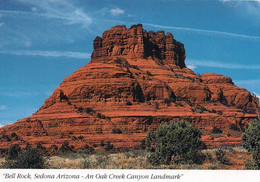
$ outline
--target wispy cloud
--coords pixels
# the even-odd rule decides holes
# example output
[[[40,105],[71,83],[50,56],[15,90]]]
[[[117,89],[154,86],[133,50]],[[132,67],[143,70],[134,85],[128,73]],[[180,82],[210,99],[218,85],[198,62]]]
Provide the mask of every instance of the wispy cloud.
[[[51,51],[33,50],[0,50],[0,54],[6,54],[17,55],[34,56],[51,57],[66,57],[80,59],[86,59],[90,58],[91,54],[87,53],[78,52],[66,51]]]
[[[260,84],[260,79],[252,79],[250,80],[233,80],[238,84],[252,84],[250,85],[254,84],[257,84],[257,86],[259,82]]]
[[[20,0],[22,3],[33,6],[31,9],[33,11],[19,11],[11,10],[13,11],[7,10],[0,10],[0,13],[7,15],[16,15],[21,16],[19,15],[28,16],[38,16],[44,18],[60,19],[65,21],[66,24],[80,24],[84,26],[87,26],[92,23],[92,18],[85,12],[81,9],[75,6],[70,2],[72,1],[52,0],[39,1],[25,0]]]
[[[260,41],[260,36],[256,36],[243,34],[239,34],[227,32],[222,31],[212,30],[199,29],[187,27],[171,26],[167,26],[156,24],[147,23],[143,22],[142,24],[147,26],[152,27],[163,29],[169,29],[185,32],[190,32],[203,35],[206,36],[223,37],[234,38],[238,39],[256,41]],[[107,19],[103,19],[106,21],[117,23],[126,24],[134,24],[137,22],[132,22],[117,20]]]
[[[0,110],[6,110],[7,108],[8,107],[4,105],[0,105]]]
[[[254,93],[256,96],[257,97],[260,99],[260,94],[256,93]]]
[[[228,37],[235,38],[250,40],[260,41],[260,36],[254,36],[242,34],[238,34],[234,33],[220,31],[212,30],[198,29],[186,27],[170,26],[165,26],[156,24],[146,23],[142,23],[145,25],[158,28],[166,29],[170,29],[183,31],[187,31],[196,33],[205,35],[214,36]]]
[[[220,0],[223,4],[228,5],[229,5],[234,8],[238,11],[239,11],[241,15],[246,16],[244,15],[248,16],[248,15],[253,17],[253,19],[258,20],[260,19],[260,0]]]
[[[197,66],[191,63],[186,63],[186,65],[188,68],[193,70],[197,68]]]
[[[32,91],[30,87],[16,88],[15,86],[14,88],[9,85],[8,86],[6,85],[0,88],[0,97],[13,97],[18,98],[35,97],[44,97],[48,96],[48,97],[52,94],[53,90],[58,86],[54,84],[55,85],[47,85],[49,86],[43,85],[37,85],[37,89],[33,90]],[[4,106],[4,108],[7,108],[7,106]]]
[[[5,10],[0,8],[0,14],[9,21],[4,22],[4,26],[0,27],[1,31],[0,41],[1,43],[1,47],[6,50],[15,49],[22,49],[34,46],[38,44],[44,45],[50,47],[54,45],[66,43],[69,44],[76,40],[82,39],[82,35],[87,31],[91,34],[94,30],[94,23],[92,18],[86,10],[82,7],[77,5],[75,1],[61,0],[46,0],[42,1],[28,0],[17,0],[16,3],[18,8],[21,3],[23,7],[28,7],[27,10],[16,9],[16,5],[10,10]],[[2,22],[0,18],[0,23]]]
[[[187,59],[186,62],[187,66],[192,68],[194,69],[200,66],[201,67],[211,67],[216,68],[233,69],[260,69],[260,65],[247,65],[239,64],[225,63],[217,61],[209,60],[203,60]]]
[[[115,16],[124,14],[126,12],[122,9],[118,8],[113,8],[115,9],[111,9],[110,12],[111,15]]]
[[[36,92],[30,92],[14,91],[7,91],[9,92],[4,91],[0,91],[0,96],[11,97],[18,97],[16,98],[22,97],[26,97],[37,96],[42,95],[42,93]]]
[[[260,79],[248,79],[244,80],[233,80],[234,83],[239,86],[245,88],[250,88],[250,89],[254,95],[255,94],[260,100],[260,91],[259,87],[260,83]]]
[[[31,10],[33,12],[37,12],[37,8],[36,7],[32,7]]]

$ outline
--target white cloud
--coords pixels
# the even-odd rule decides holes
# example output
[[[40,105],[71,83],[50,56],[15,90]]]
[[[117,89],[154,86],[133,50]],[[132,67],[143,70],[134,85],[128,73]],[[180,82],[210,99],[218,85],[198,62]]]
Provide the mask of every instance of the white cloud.
[[[31,10],[33,12],[37,12],[37,8],[36,7],[32,7]]]
[[[248,14],[255,16],[259,18],[260,18],[260,1],[256,1],[254,2],[250,2],[244,3],[245,5],[245,9],[246,9]]]
[[[8,107],[4,105],[0,105],[0,110],[6,110],[7,108]]]
[[[247,88],[259,98],[260,94],[259,95],[260,91],[259,87],[260,83],[260,79],[249,79],[247,80],[233,80],[234,83],[239,86],[245,88]]]
[[[238,83],[236,84],[240,84],[255,85],[259,85],[260,83],[260,79],[253,79],[249,80],[234,80],[234,82]]]
[[[260,94],[253,92],[254,95],[260,99]]]
[[[260,18],[260,0],[219,0],[224,4],[229,5],[239,11],[240,14],[248,16],[249,15],[253,17],[254,19],[259,20]]]
[[[115,16],[124,14],[126,12],[122,9],[118,8],[113,8],[115,9],[111,9],[110,12],[111,15]]]
[[[196,70],[197,66],[193,64],[188,63],[186,66],[190,69],[194,70],[195,68]]]
[[[260,69],[260,65],[245,65],[239,64],[225,63],[217,61],[207,60],[201,60],[187,59],[186,62],[187,65],[192,65],[194,67],[199,67],[197,66],[204,67],[210,67],[217,68],[234,69]]]
[[[58,19],[63,20],[67,24],[82,24],[83,26],[87,26],[92,23],[92,18],[85,13],[82,9],[75,7],[72,3],[72,1],[54,0],[37,1],[29,0],[20,0],[20,2],[24,3],[24,4],[33,6],[31,10],[33,10],[31,12],[23,11],[17,11],[11,10],[13,11],[7,10],[0,10],[0,13],[3,13],[7,15],[11,15],[15,16],[16,15],[20,16],[22,15],[27,17],[32,16],[37,16],[45,18]]]
[[[187,31],[196,33],[205,35],[216,36],[226,37],[235,38],[244,39],[249,40],[260,41],[260,36],[254,36],[242,34],[231,33],[227,32],[212,30],[197,29],[193,28],[185,27],[167,26],[160,25],[147,23],[143,23],[143,25],[145,25],[158,28],[167,29],[172,29],[176,30]]]
[[[4,124],[3,126],[0,122],[0,128],[4,126]]]
[[[1,54],[21,55],[30,56],[35,56],[52,57],[66,57],[80,59],[86,59],[90,58],[91,54],[87,53],[78,52],[68,51],[51,51],[33,50],[1,50],[0,53]]]
[[[32,46],[32,42],[28,40],[24,42],[24,46],[27,47],[31,47]]]

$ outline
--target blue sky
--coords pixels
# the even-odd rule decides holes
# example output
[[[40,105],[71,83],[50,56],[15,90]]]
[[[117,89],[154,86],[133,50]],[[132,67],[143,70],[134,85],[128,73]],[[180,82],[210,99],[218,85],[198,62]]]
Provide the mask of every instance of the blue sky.
[[[0,125],[10,124],[35,112],[51,94],[54,89],[61,83],[63,79],[90,61],[90,56],[93,50],[92,45],[93,39],[97,36],[101,36],[102,32],[118,24],[125,24],[128,28],[133,24],[142,23],[145,30],[165,30],[165,32],[171,32],[176,39],[184,43],[186,51],[186,64],[197,73],[213,72],[232,77],[236,85],[245,88],[259,96],[260,90],[260,1],[243,1],[221,0],[209,1],[203,0],[199,1],[167,0],[144,0],[126,1],[120,0],[116,1],[110,0],[87,0],[83,1],[77,0],[14,0],[10,1],[0,0]]]

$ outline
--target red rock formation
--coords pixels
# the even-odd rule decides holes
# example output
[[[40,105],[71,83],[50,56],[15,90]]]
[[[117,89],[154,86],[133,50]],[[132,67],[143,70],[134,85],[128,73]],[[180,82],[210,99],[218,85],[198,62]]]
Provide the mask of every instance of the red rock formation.
[[[0,131],[1,140],[0,147],[6,148],[15,143],[25,146],[27,142],[35,146],[39,143],[46,147],[56,148],[50,145],[60,146],[65,140],[77,148],[87,144],[91,146],[99,145],[101,141],[105,143],[109,141],[116,147],[135,147],[140,145],[141,141],[145,138],[147,131],[157,128],[159,124],[183,119],[188,121],[202,130],[205,143],[210,147],[224,143],[235,145],[240,142],[241,131],[252,119],[257,117],[259,105],[257,98],[253,96],[246,90],[235,86],[231,78],[211,73],[207,73],[199,76],[185,66],[185,52],[183,44],[175,40],[170,32],[166,34],[162,31],[154,32],[146,32],[139,23],[128,29],[124,26],[116,26],[104,32],[102,37],[97,37],[94,41],[94,49],[91,62],[78,70],[64,80],[38,111],[28,118],[22,119],[10,125],[2,127]],[[224,132],[221,134],[211,134],[213,126],[220,128]]]

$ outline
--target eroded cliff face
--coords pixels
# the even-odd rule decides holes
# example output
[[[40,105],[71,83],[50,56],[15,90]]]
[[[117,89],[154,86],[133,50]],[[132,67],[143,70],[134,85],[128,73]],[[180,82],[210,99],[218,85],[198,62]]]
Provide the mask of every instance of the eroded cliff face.
[[[109,141],[116,147],[139,147],[148,131],[156,128],[162,123],[184,119],[201,129],[203,134],[202,138],[209,148],[224,143],[236,146],[240,141],[241,130],[253,119],[257,117],[259,105],[257,98],[253,96],[245,89],[235,86],[231,78],[213,73],[206,73],[199,76],[185,66],[185,50],[183,44],[175,40],[170,32],[166,34],[162,31],[154,32],[146,32],[141,25],[134,25],[128,29],[124,26],[116,26],[104,32],[102,37],[97,37],[93,42],[94,49],[90,63],[84,66],[65,79],[47,100],[40,109],[31,116],[20,120],[10,125],[0,128],[0,148],[6,148],[15,143],[25,146],[27,142],[32,145],[42,144],[47,147],[54,145],[60,146],[65,140],[77,148],[86,145],[97,146],[103,141],[105,143]],[[214,126],[223,130],[222,134],[215,135],[210,132]]]
[[[94,42],[94,50],[92,54],[92,62],[98,58],[103,58],[117,56],[127,56],[128,59],[145,59],[150,58],[156,61],[161,61],[161,64],[173,64],[181,68],[185,67],[184,58],[185,60],[185,52],[184,45],[174,39],[171,33],[168,33],[165,35],[164,31],[153,32],[153,31],[148,32],[143,29],[141,24],[137,24],[139,25],[134,25],[129,29],[126,28],[126,26],[118,26],[114,27],[109,30],[104,32],[102,38],[97,36]]]

